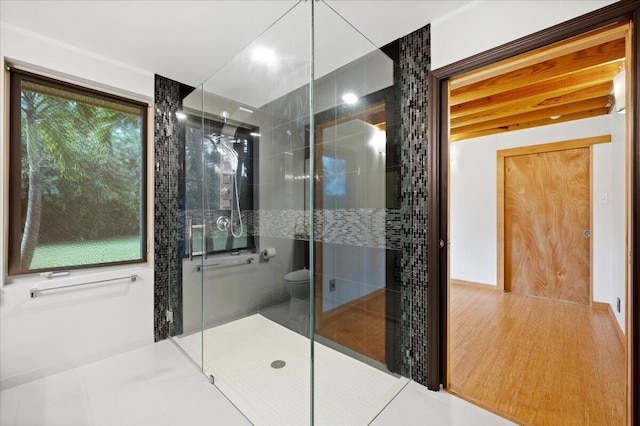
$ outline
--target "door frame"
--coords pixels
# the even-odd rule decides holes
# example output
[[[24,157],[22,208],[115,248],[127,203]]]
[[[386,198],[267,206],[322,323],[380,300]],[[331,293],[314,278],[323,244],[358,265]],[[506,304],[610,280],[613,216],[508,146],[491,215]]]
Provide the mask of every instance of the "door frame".
[[[603,135],[588,138],[584,138],[550,143],[498,150],[496,159],[497,171],[497,291],[508,291],[505,282],[505,199],[505,158],[538,153],[556,152],[564,150],[585,148],[589,148],[589,229],[593,232],[593,149],[594,144],[611,143],[611,135]],[[589,281],[589,301],[588,305],[592,305],[593,299],[593,238],[590,238]]]
[[[546,46],[626,18],[631,20],[631,32],[628,65],[631,76],[637,76],[640,71],[640,28],[633,28],[640,25],[640,0],[622,0],[608,6],[435,70],[429,74],[429,120],[430,136],[428,173],[429,184],[428,197],[431,201],[428,207],[429,222],[435,225],[429,230],[428,248],[442,248],[428,250],[428,282],[434,284],[427,287],[427,318],[429,326],[427,330],[427,388],[436,391],[447,385],[448,317],[448,255],[447,244],[440,243],[448,241],[448,209],[449,137],[448,132],[449,118],[448,95],[449,79],[469,71],[539,48]],[[632,219],[640,217],[640,83],[631,79],[632,85],[627,90],[630,96],[628,100],[629,156],[629,220],[629,280],[627,288],[627,372],[627,424],[640,424],[640,409],[633,404],[634,398],[640,391],[640,261],[635,261],[633,253],[640,253],[640,221]]]

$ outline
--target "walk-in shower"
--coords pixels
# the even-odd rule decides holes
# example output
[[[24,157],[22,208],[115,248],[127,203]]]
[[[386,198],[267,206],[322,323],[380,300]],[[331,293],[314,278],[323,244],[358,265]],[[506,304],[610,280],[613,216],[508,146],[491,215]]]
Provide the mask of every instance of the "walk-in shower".
[[[392,59],[394,48],[378,49],[323,1],[301,1],[218,71],[182,100],[184,137],[176,166],[179,194],[172,223],[179,223],[181,239],[174,242],[177,254],[174,265],[181,279],[173,280],[170,304],[174,314],[170,335],[201,368],[204,374],[255,424],[301,425],[306,424],[368,424],[409,380],[411,367],[408,356],[411,338],[407,325],[412,319],[402,312],[408,303],[410,280],[402,271],[404,256],[399,224],[411,216],[401,209],[409,182],[403,181],[400,148],[400,104],[397,67]]]

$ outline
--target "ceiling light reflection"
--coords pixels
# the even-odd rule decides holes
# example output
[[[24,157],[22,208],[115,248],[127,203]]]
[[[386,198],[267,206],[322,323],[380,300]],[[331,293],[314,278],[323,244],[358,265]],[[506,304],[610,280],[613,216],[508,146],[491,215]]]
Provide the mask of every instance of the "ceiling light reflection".
[[[269,65],[273,65],[276,61],[276,57],[275,52],[271,49],[264,47],[256,47],[252,52],[252,57],[254,61],[265,64]]]
[[[357,103],[359,98],[353,93],[351,92],[347,93],[345,93],[342,97],[343,102],[344,102],[347,104],[353,104]]]

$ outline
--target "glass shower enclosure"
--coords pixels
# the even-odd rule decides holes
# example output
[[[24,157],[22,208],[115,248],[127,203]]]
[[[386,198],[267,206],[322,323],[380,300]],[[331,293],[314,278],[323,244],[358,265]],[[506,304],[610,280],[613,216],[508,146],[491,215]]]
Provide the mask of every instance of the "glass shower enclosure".
[[[388,55],[376,47],[324,1],[301,1],[183,100],[184,145],[178,170],[181,199],[174,211],[184,237],[175,243],[175,265],[181,279],[169,284],[180,287],[170,304],[179,315],[171,325],[171,337],[197,363],[204,373],[253,424],[369,424],[408,381],[411,373],[405,352],[411,343],[407,317],[402,315],[410,283],[402,279],[402,243],[398,225],[402,220],[398,67]]]

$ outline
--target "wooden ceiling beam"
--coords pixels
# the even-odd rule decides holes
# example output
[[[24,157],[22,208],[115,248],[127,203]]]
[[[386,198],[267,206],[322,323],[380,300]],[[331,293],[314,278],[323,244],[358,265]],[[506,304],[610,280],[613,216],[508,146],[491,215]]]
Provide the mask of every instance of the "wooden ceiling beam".
[[[556,96],[555,93],[543,93],[535,97],[532,97],[519,102],[507,105],[499,104],[494,108],[494,104],[491,104],[491,108],[476,113],[459,116],[450,120],[450,124],[451,128],[455,128],[487,121],[525,113],[586,100],[596,98],[607,96],[612,92],[612,83],[609,81],[585,88],[576,90],[572,86],[558,91],[560,94]]]
[[[450,91],[450,105],[456,105],[473,100],[516,89],[526,84],[530,84],[544,81],[610,62],[619,60],[625,57],[625,38],[615,40],[545,61],[484,80]]]
[[[611,81],[622,65],[622,61],[602,65],[534,84],[524,84],[520,87],[503,93],[499,93],[451,106],[449,115],[452,119],[498,107],[503,108],[526,102],[534,101],[544,94],[544,96],[560,96],[581,89]]]
[[[581,50],[624,37],[627,33],[629,29],[629,21],[625,20],[620,22],[579,35],[570,39],[561,41],[506,60],[475,70],[469,72],[453,78],[450,81],[450,89],[453,90],[465,86],[522,68],[544,61],[573,52]]]
[[[573,113],[603,108],[607,109],[609,105],[609,100],[608,95],[596,98],[572,103],[564,105],[551,107],[521,114],[512,115],[492,120],[488,120],[473,124],[449,129],[451,135],[466,133],[471,133],[494,128],[507,128],[510,126],[516,126],[522,123],[537,121],[548,119],[553,116],[565,116]]]
[[[386,112],[383,108],[379,110],[375,110],[371,111],[367,110],[365,112],[365,121],[370,124],[374,125],[374,126],[378,124],[386,121]]]
[[[555,120],[549,118],[541,120],[532,121],[504,127],[487,129],[475,132],[461,133],[455,135],[451,135],[448,139],[452,142],[455,142],[496,134],[504,133],[512,131],[553,124],[587,118],[602,115],[606,115],[611,109],[604,107],[591,110],[574,113],[563,116]]]

